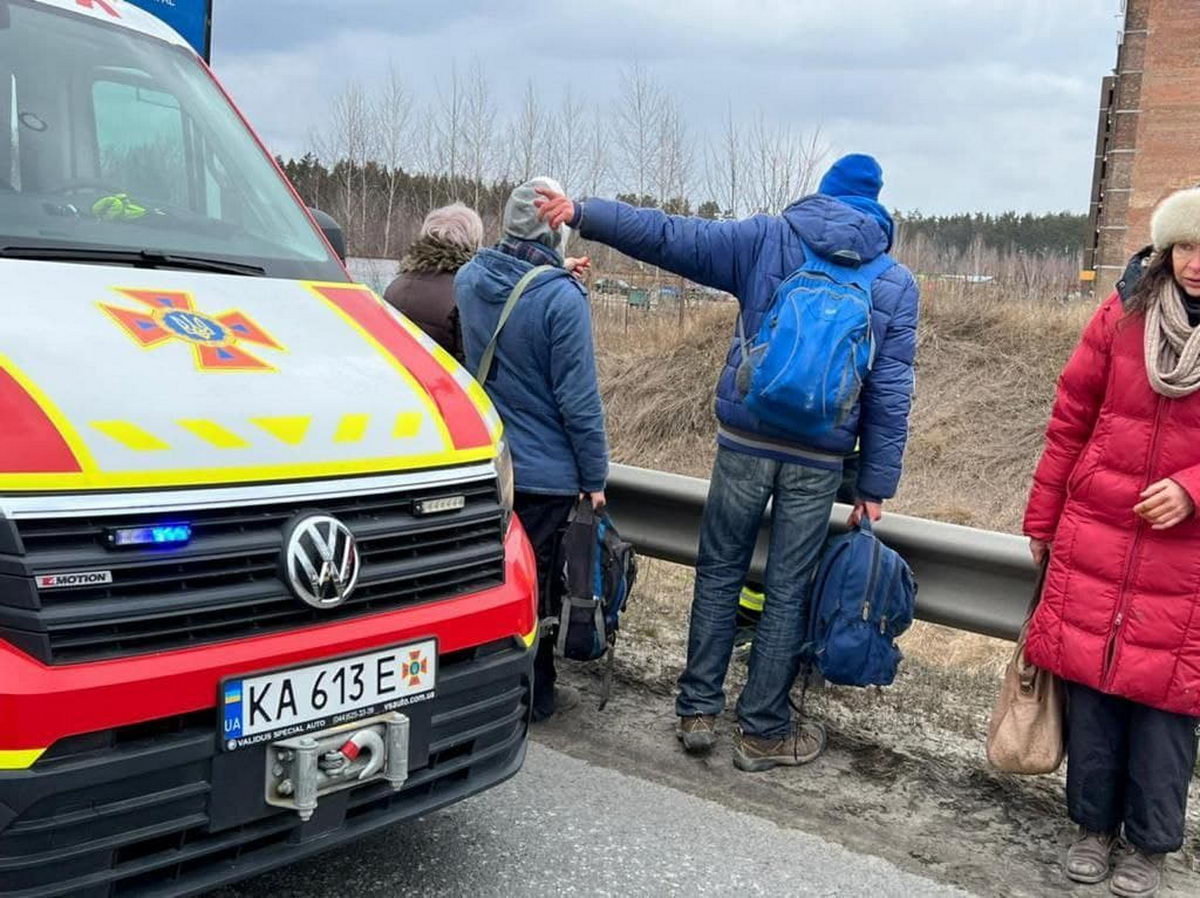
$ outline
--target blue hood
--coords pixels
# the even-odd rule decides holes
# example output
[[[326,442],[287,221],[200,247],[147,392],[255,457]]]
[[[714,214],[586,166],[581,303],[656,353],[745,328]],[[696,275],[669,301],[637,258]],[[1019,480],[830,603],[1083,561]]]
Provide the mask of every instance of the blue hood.
[[[784,211],[783,216],[793,231],[814,251],[827,258],[835,258],[838,253],[856,253],[863,262],[867,262],[886,252],[891,246],[892,219],[878,203],[858,197],[838,199],[818,194],[799,199]],[[872,203],[883,218],[859,208],[859,203]]]
[[[883,185],[882,168],[875,158],[866,154],[849,154],[838,159],[824,175],[818,188],[818,194],[839,200],[876,220],[887,236],[887,250],[892,247],[894,228],[892,217],[877,200]]]

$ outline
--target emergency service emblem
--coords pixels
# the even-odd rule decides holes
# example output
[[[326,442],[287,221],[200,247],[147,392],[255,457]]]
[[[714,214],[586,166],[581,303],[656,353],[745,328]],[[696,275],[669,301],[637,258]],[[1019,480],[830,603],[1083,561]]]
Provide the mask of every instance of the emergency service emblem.
[[[411,688],[420,688],[423,680],[429,673],[429,661],[424,651],[417,649],[409,652],[407,659],[402,662],[402,677],[407,680],[407,685]]]
[[[113,288],[119,293],[146,308],[127,308],[100,303],[100,308],[140,347],[149,349],[173,342],[181,342],[191,347],[197,369],[202,372],[221,371],[276,371],[274,367],[249,349],[248,345],[284,351],[284,347],[244,313],[232,311],[211,315],[197,309],[191,293],[186,291]]]

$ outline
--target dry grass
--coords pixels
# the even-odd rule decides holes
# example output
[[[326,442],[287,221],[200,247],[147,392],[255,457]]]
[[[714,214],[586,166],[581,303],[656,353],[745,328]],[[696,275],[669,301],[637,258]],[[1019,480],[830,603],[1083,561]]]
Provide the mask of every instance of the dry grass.
[[[1093,307],[1088,303],[1048,303],[1014,299],[994,290],[925,289],[917,359],[917,388],[904,479],[892,509],[924,517],[997,530],[1018,531],[1026,490],[1038,454],[1056,379]],[[690,309],[681,327],[673,311],[629,313],[627,327],[621,307],[597,308],[597,332],[602,385],[615,461],[706,477],[712,462],[716,424],[712,410],[715,384],[734,325],[736,306],[732,303],[713,303]]]
[[[1014,298],[994,289],[935,286],[924,290],[917,365],[917,392],[900,495],[888,506],[897,511],[964,525],[1017,532],[1057,377],[1092,309],[1091,303],[1047,303]],[[689,309],[681,327],[674,309],[650,312],[598,305],[596,311],[599,362],[614,460],[701,477],[709,474],[715,447],[714,384],[726,354],[736,312],[734,303],[712,303]],[[692,584],[690,569],[649,560],[626,624],[638,643],[654,646],[658,665],[682,665]],[[1012,648],[1009,643],[919,622],[902,640],[906,655],[934,667],[981,673],[998,673]]]

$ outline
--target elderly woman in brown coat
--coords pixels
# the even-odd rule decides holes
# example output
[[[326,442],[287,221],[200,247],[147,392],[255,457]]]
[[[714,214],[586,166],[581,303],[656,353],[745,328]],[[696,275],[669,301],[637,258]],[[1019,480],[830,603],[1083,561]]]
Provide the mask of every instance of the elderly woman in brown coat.
[[[412,320],[460,362],[464,359],[462,341],[453,289],[454,275],[462,265],[469,261],[482,244],[484,233],[482,221],[475,211],[460,202],[428,212],[417,237],[400,263],[400,275],[389,285],[384,295],[385,300]]]

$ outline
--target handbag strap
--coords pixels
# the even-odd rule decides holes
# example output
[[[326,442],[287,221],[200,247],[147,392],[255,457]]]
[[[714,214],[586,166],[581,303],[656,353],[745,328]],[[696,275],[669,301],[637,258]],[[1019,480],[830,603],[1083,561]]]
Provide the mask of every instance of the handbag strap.
[[[1023,689],[1028,690],[1032,685],[1032,681],[1037,669],[1027,664],[1024,657],[1026,638],[1029,625],[1043,595],[1049,564],[1048,556],[1040,566],[1035,588],[1028,607],[1025,619],[1021,627],[1013,652],[1012,663],[1017,671]]]
[[[1035,588],[1028,607],[1023,627],[1028,624],[1035,612],[1039,604],[1044,591],[1049,564],[1049,556],[1047,555],[1040,566]]]
[[[481,384],[485,383],[490,373],[501,332],[522,294],[535,278],[544,272],[556,270],[554,266],[546,265],[540,265],[531,269],[520,278],[514,287],[505,303],[493,334],[481,357],[476,373],[476,380]]]

